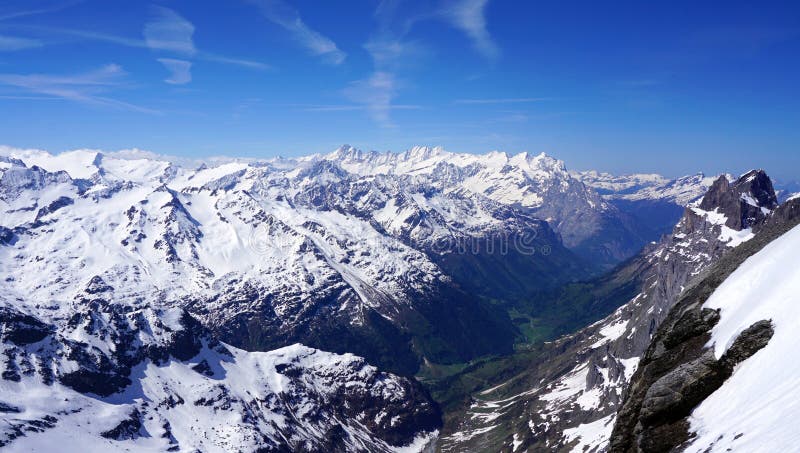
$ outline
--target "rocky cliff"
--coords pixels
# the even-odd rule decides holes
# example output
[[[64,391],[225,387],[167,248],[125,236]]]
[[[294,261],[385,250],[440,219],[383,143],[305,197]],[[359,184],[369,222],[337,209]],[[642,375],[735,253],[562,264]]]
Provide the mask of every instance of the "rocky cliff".
[[[725,450],[720,445],[733,445],[743,436],[752,436],[744,441],[752,441],[753,434],[744,432],[730,433],[726,440],[721,436],[706,445],[691,428],[690,418],[697,407],[723,386],[740,364],[769,344],[775,332],[774,323],[788,321],[788,319],[762,319],[740,323],[741,327],[727,344],[716,344],[713,333],[720,322],[721,310],[708,304],[710,298],[722,285],[738,278],[746,278],[745,286],[751,287],[759,285],[756,274],[735,276],[745,261],[764,250],[765,246],[788,234],[800,221],[800,201],[792,200],[779,207],[760,225],[754,238],[725,256],[707,270],[686,289],[656,333],[633,377],[613,430],[610,448],[611,452],[663,452],[686,449],[697,442],[705,446],[691,446],[709,451]],[[716,423],[726,425],[732,432],[736,423],[716,413]],[[748,298],[745,303],[751,309],[769,301]],[[792,243],[781,243],[773,247],[783,247],[785,252],[792,253]],[[774,400],[771,405],[776,412],[788,407]],[[736,388],[739,393],[760,392],[758,388]],[[759,262],[755,270],[760,274],[767,272],[766,265]],[[771,439],[754,439],[757,445],[768,445]],[[774,265],[791,267],[793,263],[779,262],[772,259]],[[731,301],[722,301],[722,316],[726,316],[724,307]],[[757,293],[760,297],[769,298],[769,294]],[[751,408],[742,407],[735,410],[747,411]],[[731,397],[729,405],[736,405]],[[787,399],[793,396],[784,394]]]

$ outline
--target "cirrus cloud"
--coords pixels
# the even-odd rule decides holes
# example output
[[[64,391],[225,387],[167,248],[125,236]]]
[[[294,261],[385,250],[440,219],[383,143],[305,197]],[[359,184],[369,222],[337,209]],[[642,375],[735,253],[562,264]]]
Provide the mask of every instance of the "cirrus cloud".
[[[165,58],[159,58],[158,61],[172,74],[165,81],[166,83],[178,85],[190,83],[192,79],[191,71],[192,62],[184,60]]]
[[[340,50],[334,41],[308,26],[302,19],[297,10],[281,0],[245,0],[249,3],[255,5],[266,19],[278,25],[288,31],[296,41],[304,47],[313,55],[322,57],[324,61],[336,65],[343,63],[346,57],[346,53]]]

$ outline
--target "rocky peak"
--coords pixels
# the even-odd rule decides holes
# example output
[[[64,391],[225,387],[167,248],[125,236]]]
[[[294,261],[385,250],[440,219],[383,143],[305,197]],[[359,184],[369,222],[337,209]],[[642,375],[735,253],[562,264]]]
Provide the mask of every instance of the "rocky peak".
[[[2,170],[11,167],[24,167],[24,163],[20,160],[15,158],[0,155],[0,170]]]
[[[723,175],[716,180],[697,206],[704,211],[716,211],[726,217],[725,225],[735,230],[740,231],[762,222],[770,211],[778,207],[777,198],[771,180],[763,170],[753,170],[739,177],[736,181],[731,182]]]

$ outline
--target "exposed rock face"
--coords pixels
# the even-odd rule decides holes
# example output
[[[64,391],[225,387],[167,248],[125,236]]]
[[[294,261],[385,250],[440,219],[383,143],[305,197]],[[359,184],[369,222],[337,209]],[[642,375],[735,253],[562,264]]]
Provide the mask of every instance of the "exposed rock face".
[[[744,361],[768,344],[773,333],[771,320],[758,321],[743,331],[720,358],[716,359],[713,348],[707,348],[711,331],[720,318],[717,312],[702,306],[719,285],[749,257],[800,222],[800,200],[792,200],[781,206],[759,226],[756,237],[738,247],[703,274],[681,297],[659,329],[635,373],[613,430],[610,449],[614,452],[665,452],[680,447],[690,439],[688,418],[694,408],[721,386],[732,374],[735,366]]]
[[[769,212],[778,206],[777,199],[772,183],[763,170],[752,170],[741,177],[735,182],[731,184],[725,176],[717,179],[699,204],[699,208],[706,211],[712,211],[716,209],[726,214],[727,218],[725,225],[736,230],[740,230],[761,223],[766,217]]]
[[[788,205],[777,209],[771,185],[763,172],[749,172],[730,184],[725,176],[719,178],[704,197],[688,207],[671,234],[593,285],[578,286],[562,300],[586,300],[582,310],[591,311],[604,307],[609,312],[622,305],[605,319],[546,346],[523,371],[485,386],[489,389],[475,395],[469,407],[456,422],[446,428],[440,444],[442,451],[482,450],[505,446],[514,450],[571,448],[599,450],[606,446],[627,385],[658,328],[689,283],[720,258],[756,237],[771,219],[780,217],[793,208]],[[753,210],[747,207],[750,199],[765,204]],[[713,314],[695,317],[711,321]],[[592,297],[583,295],[588,290]]]

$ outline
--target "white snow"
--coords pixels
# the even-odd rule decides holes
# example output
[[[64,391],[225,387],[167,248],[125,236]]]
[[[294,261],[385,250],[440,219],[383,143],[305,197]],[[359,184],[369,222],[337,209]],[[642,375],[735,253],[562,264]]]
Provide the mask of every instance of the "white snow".
[[[715,208],[714,211],[708,211],[698,208],[700,207],[693,206],[691,208],[694,213],[705,218],[709,222],[715,225],[724,225],[727,221],[727,217],[724,213],[718,212],[718,208]]]
[[[635,201],[640,200],[657,200],[668,201],[683,206],[700,198],[712,184],[716,177],[708,177],[702,174],[688,175],[673,180],[657,174],[643,174],[615,175],[594,171],[581,171],[571,173],[588,186],[595,188],[605,193],[604,198],[609,199],[618,199]],[[728,175],[729,180],[733,177]]]
[[[694,411],[690,420],[692,429],[698,436],[688,451],[701,452],[710,447],[712,452],[721,451],[795,451],[800,443],[800,432],[797,428],[797,421],[800,416],[800,350],[797,338],[800,326],[800,228],[795,227],[748,259],[720,285],[706,303],[705,307],[721,309],[721,319],[713,329],[710,345],[714,347],[715,356],[720,357],[742,331],[757,321],[772,320],[775,332],[767,346],[739,365],[730,379],[707,399]]]
[[[754,234],[751,228],[746,228],[740,231],[734,230],[722,224],[720,236],[717,238],[729,247],[735,247],[753,238]]]
[[[616,414],[612,414],[587,424],[582,424],[574,428],[565,429],[563,433],[568,443],[577,439],[578,443],[572,447],[572,452],[578,453],[592,451],[597,451],[606,445],[613,429]]]
[[[600,329],[599,334],[601,338],[589,347],[596,348],[620,338],[625,332],[630,319],[620,319],[615,322],[607,325]]]
[[[235,451],[253,451],[263,444],[262,433],[279,440],[283,434],[278,431],[293,422],[297,431],[292,440],[319,437],[324,434],[312,414],[330,393],[341,387],[362,387],[365,392],[382,392],[387,400],[405,398],[401,388],[390,379],[381,379],[369,389],[363,377],[376,372],[374,367],[361,367],[358,358],[350,354],[337,355],[295,345],[268,352],[248,352],[225,345],[234,357],[221,356],[213,350],[205,349],[188,363],[172,361],[165,365],[148,364],[137,366],[132,373],[139,382],[120,393],[103,398],[83,395],[57,383],[48,386],[33,378],[26,377],[20,382],[0,380],[0,401],[21,408],[21,413],[0,414],[3,423],[16,423],[54,414],[58,420],[54,427],[38,432],[27,432],[5,447],[4,452],[50,452],[56,446],[82,452],[129,451],[138,452],[167,451],[171,437],[163,435],[165,422],[169,423],[171,435],[184,451],[222,452]],[[114,441],[101,437],[101,433],[114,427],[135,409],[142,413],[143,435],[133,440]],[[411,443],[403,447],[393,447],[377,439],[369,439],[382,451],[412,453],[420,451],[438,436],[438,432],[419,433]],[[367,439],[368,431],[360,429],[358,420],[343,420],[342,424],[357,445]],[[292,379],[278,372],[276,366],[290,364],[303,373],[302,379]],[[215,371],[212,377],[194,371],[189,367],[205,359]],[[169,398],[184,399],[182,404],[164,405]],[[293,396],[287,400],[275,396],[284,391]]]
[[[66,152],[54,155],[42,151],[28,150],[11,153],[11,156],[20,159],[28,166],[36,165],[50,172],[65,171],[73,178],[82,178],[86,179],[91,178],[99,169],[93,164],[100,152],[93,150],[78,150]]]
[[[753,197],[750,193],[744,193],[741,195],[741,199],[751,206],[755,207],[759,207],[758,203]]]
[[[738,231],[726,226],[727,218],[723,213],[718,212],[718,207],[712,211],[701,210],[699,207],[694,206],[690,208],[696,214],[712,224],[720,227],[720,234],[718,239],[730,247],[735,247],[755,237],[750,227]]]
[[[521,446],[523,442],[520,438],[520,437],[518,433],[514,433],[512,441],[512,453],[516,451]]]
[[[632,357],[627,359],[618,359],[623,365],[625,369],[624,372],[625,382],[630,382],[631,379],[637,368],[640,361],[640,357]]]
[[[394,447],[393,451],[397,453],[417,453],[422,451],[438,437],[439,431],[434,431],[430,433],[422,433],[415,438],[410,444],[402,447]]]
[[[582,363],[577,366],[569,373],[553,384],[548,388],[548,392],[539,396],[540,399],[548,402],[548,409],[554,408],[567,401],[571,401],[573,397],[580,395],[586,388],[586,381],[589,370],[589,363]]]

